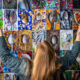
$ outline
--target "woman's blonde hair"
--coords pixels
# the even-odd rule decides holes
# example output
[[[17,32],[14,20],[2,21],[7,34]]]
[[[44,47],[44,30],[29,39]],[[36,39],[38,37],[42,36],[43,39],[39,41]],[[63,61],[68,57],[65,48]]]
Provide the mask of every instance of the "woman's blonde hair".
[[[59,62],[59,61],[55,55],[55,52],[52,46],[45,40],[44,41],[38,44],[35,51],[34,55],[33,66],[32,67],[31,80],[60,80],[60,71],[59,71],[61,66],[63,65]]]

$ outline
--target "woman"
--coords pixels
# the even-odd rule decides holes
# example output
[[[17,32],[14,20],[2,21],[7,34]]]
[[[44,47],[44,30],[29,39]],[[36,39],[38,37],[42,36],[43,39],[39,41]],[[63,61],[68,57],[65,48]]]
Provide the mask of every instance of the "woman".
[[[76,40],[75,40],[72,50],[68,53],[70,54],[68,54],[63,57],[58,59],[55,55],[55,52],[52,46],[46,41],[44,41],[38,44],[36,48],[33,61],[29,59],[22,58],[22,59],[17,58],[11,55],[8,49],[7,45],[3,36],[2,33],[1,28],[0,31],[0,55],[1,59],[4,64],[5,65],[15,73],[16,73],[17,76],[20,76],[16,79],[19,80],[64,80],[63,75],[62,77],[62,72],[68,69],[71,64],[72,66],[72,64],[78,55],[80,51],[80,26],[77,32]]]

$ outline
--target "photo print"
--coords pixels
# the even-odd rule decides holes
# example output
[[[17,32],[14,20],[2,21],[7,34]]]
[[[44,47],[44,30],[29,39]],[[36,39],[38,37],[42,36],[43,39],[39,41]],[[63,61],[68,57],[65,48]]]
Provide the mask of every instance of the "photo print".
[[[2,9],[2,0],[0,0],[0,9]]]
[[[60,0],[60,9],[73,9],[73,0]]]
[[[31,10],[32,8],[32,0],[18,0],[18,9],[26,9]]]
[[[46,9],[59,9],[60,7],[60,0],[47,0],[46,3]]]
[[[18,47],[19,41],[18,32],[16,31],[4,31],[4,36],[8,47],[10,51],[18,51],[18,49],[19,45]]]
[[[46,26],[46,9],[33,9],[32,16],[32,29],[35,30],[45,30]]]
[[[59,42],[60,44],[60,34],[59,36],[60,32],[59,30],[50,30],[48,31],[47,32],[47,41],[53,46],[54,50],[59,50],[60,49],[59,44],[60,46]]]
[[[77,30],[79,26],[80,22],[80,10],[73,10],[73,30]]]
[[[73,45],[73,30],[60,30],[60,50],[71,50]]]
[[[46,0],[32,0],[32,9],[46,9]]]
[[[35,50],[37,45],[39,45],[37,44],[45,40],[46,38],[46,31],[42,30],[36,30],[32,31],[32,50]]]
[[[58,9],[53,9],[55,10],[49,9],[47,10],[46,11],[46,18],[47,26],[47,30],[59,30],[60,28],[60,10]]]
[[[3,10],[0,10],[0,28],[3,29]]]
[[[61,29],[65,29],[66,30],[67,29],[68,30],[72,29],[73,16],[73,11],[71,10],[61,10],[60,15],[60,25]]]
[[[17,10],[15,9],[16,10],[12,9],[14,10],[4,10],[4,30],[7,31],[11,31],[18,30],[17,23]]]
[[[30,30],[20,30],[19,33],[19,50],[22,51],[28,51],[26,50],[31,51],[32,49],[32,31]]]
[[[18,54],[18,58],[25,58],[32,59],[32,55],[33,56],[31,51],[19,51]]]
[[[3,0],[3,9],[17,9],[17,0]]]
[[[0,74],[0,80],[4,80],[4,74]]]
[[[1,57],[0,60],[0,73],[3,73],[3,69],[4,65],[1,60]]]

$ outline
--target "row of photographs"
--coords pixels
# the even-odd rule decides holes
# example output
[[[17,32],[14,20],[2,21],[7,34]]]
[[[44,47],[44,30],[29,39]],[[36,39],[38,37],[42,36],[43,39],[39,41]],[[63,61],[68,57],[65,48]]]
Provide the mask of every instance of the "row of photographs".
[[[78,30],[59,30],[61,31],[57,30],[46,30],[48,31],[44,30],[31,30],[33,31],[29,30],[21,30],[19,31],[4,31],[4,36],[8,47],[10,51],[31,51],[29,50],[33,51],[32,50],[34,51],[36,48],[37,44],[45,40],[46,40],[52,45],[55,50],[71,50],[76,37],[77,31]]]
[[[23,30],[70,30],[74,29],[72,30],[77,30],[79,26],[80,22],[80,10],[67,10],[51,9],[47,10],[45,9],[39,10],[41,9],[26,10],[22,9],[16,10],[17,9],[14,9],[10,10],[0,10],[0,27],[3,28],[4,31],[8,31]]]
[[[80,6],[80,1],[78,0],[0,0],[0,8],[7,9],[18,9],[16,8],[21,9],[59,9],[57,8],[64,9],[71,9],[78,8],[79,10]]]
[[[64,76],[65,80],[79,80],[80,78],[80,71],[71,71],[73,72],[69,71],[67,71],[63,73],[63,78]],[[12,73],[3,73],[5,74],[0,74],[0,80],[16,80],[17,77],[16,74]]]

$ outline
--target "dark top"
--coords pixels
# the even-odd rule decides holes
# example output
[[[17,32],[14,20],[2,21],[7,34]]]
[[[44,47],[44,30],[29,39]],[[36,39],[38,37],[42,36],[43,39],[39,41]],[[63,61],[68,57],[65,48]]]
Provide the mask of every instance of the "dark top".
[[[27,67],[28,69],[29,64],[27,59],[21,59],[17,58],[10,54],[10,52],[5,41],[5,39],[2,35],[2,37],[0,37],[0,55],[2,62],[2,64],[3,62],[5,66],[6,64],[7,68],[11,69],[12,72],[13,70],[14,74],[15,72],[17,76],[18,74],[18,76],[17,80],[24,80],[24,77],[26,73]],[[80,42],[79,41],[75,41],[71,51],[66,55],[65,56],[60,58],[61,63],[63,63],[62,68],[63,71],[67,70],[69,67],[69,65],[70,67],[78,55],[80,51]],[[64,80],[62,76],[61,74],[61,80]],[[26,78],[26,80],[31,80],[27,78]]]

